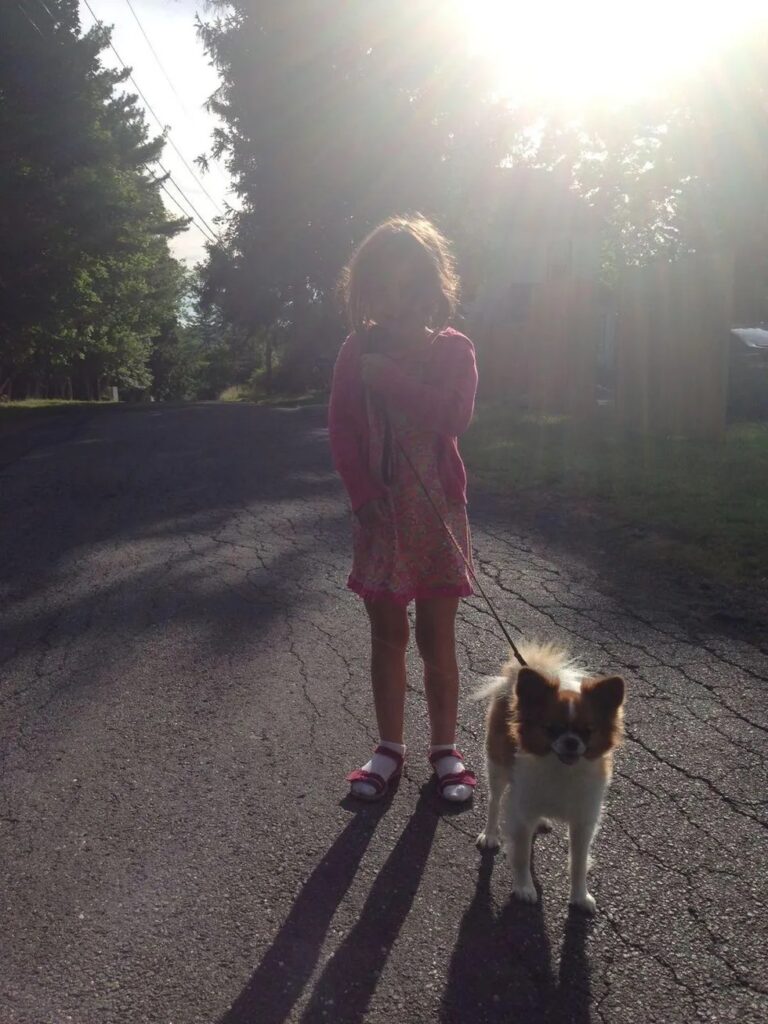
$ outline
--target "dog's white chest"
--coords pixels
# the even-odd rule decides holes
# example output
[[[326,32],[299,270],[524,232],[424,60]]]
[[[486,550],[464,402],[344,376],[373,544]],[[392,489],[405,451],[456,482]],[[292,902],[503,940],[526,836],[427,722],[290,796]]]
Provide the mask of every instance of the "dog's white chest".
[[[607,784],[602,764],[583,760],[573,765],[564,765],[553,753],[544,757],[522,754],[517,755],[511,775],[510,802],[512,813],[526,818],[545,817],[567,821],[592,820],[599,815]]]

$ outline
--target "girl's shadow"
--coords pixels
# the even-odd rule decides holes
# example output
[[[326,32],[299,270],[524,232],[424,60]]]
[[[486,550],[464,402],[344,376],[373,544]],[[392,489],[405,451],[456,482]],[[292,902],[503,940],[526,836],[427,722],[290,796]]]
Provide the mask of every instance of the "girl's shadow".
[[[387,804],[376,804],[361,810],[348,823],[307,880],[296,899],[287,918],[246,986],[229,1009],[219,1020],[219,1024],[282,1024],[289,1016],[313,971],[333,915],[352,882],[380,819],[386,810]]]
[[[376,878],[357,922],[331,958],[315,986],[310,1001],[301,1018],[301,1024],[315,1024],[320,1021],[332,1020],[336,1024],[359,1024],[363,1019],[383,968],[411,907],[427,862],[440,815],[436,809],[431,786],[427,785],[422,789],[412,816],[392,852]]]
[[[504,1024],[516,1020],[531,1024],[588,1024],[590,996],[589,975],[584,948],[590,920],[578,912],[569,913],[557,982],[554,978],[550,945],[540,903],[533,906],[510,899],[499,914],[495,914],[490,889],[494,854],[483,853],[474,897],[463,917],[452,958],[440,1016],[440,1024]]]
[[[289,1019],[316,966],[332,918],[352,882],[377,825],[387,806],[386,802],[362,810],[347,825],[299,892],[286,920],[250,980],[228,1011],[219,1020],[217,1024],[282,1024]],[[305,1024],[328,1019],[328,1005],[333,1005],[333,1024],[354,1024],[362,1020],[383,966],[407,916],[427,862],[439,818],[428,787],[424,788],[404,831],[373,884],[358,921],[331,958],[319,978],[301,1020]]]

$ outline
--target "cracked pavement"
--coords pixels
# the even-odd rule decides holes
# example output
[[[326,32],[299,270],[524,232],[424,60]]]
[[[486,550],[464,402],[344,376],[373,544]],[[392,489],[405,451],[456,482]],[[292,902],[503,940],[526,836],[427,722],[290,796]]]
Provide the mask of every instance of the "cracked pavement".
[[[768,646],[765,637],[728,635],[676,616],[657,592],[625,592],[585,556],[554,549],[489,498],[476,497],[469,510],[479,573],[513,634],[564,641],[593,671],[622,671],[629,683],[626,730],[589,883],[599,905],[594,920],[567,911],[566,844],[561,828],[535,842],[535,874],[544,894],[539,908],[511,903],[509,873],[502,856],[480,855],[473,845],[486,809],[483,787],[472,810],[440,808],[429,783],[426,719],[417,661],[411,654],[407,770],[391,805],[357,808],[345,796],[344,774],[367,758],[374,736],[367,670],[368,629],[357,599],[343,588],[350,557],[345,499],[330,466],[322,408],[279,409],[203,404],[109,409],[0,441],[0,594],[0,828],[3,924],[0,940],[0,1023],[14,1024],[245,1024],[389,1022],[622,1022],[761,1022],[768,1019],[767,753]],[[460,743],[471,765],[480,768],[483,708],[468,698],[483,676],[496,673],[507,652],[488,610],[477,597],[461,605],[458,632],[463,681]]]

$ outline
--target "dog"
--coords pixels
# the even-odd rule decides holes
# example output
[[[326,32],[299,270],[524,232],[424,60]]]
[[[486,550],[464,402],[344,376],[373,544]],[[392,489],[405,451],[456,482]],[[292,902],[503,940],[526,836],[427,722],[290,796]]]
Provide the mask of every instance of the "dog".
[[[486,826],[476,841],[481,850],[500,847],[499,823],[502,799],[505,795],[505,836],[511,857],[514,897],[534,904],[538,899],[531,872],[532,838],[539,827],[549,829],[549,818],[565,822],[569,828],[570,868],[570,904],[592,914],[597,904],[587,888],[589,849],[598,828],[605,796],[611,780],[613,752],[621,741],[625,684],[620,676],[590,678],[563,650],[551,644],[520,648],[527,668],[510,661],[503,675],[479,692],[476,698],[491,697],[486,720],[486,765],[490,793]]]

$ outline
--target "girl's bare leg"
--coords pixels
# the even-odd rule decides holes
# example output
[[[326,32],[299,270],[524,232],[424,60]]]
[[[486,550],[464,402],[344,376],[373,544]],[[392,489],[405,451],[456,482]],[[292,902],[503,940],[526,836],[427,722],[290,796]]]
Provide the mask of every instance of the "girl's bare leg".
[[[455,621],[459,598],[441,597],[416,601],[416,638],[418,648],[424,663],[424,682],[430,720],[432,745],[446,745],[455,743],[458,703],[459,676],[455,648]]]
[[[409,636],[409,625],[406,607],[386,600],[365,601],[371,627],[371,675],[375,709],[380,739],[379,744],[404,757],[405,747],[403,743],[406,672],[405,654]],[[374,773],[387,782],[400,763],[385,754],[374,752],[373,757],[363,766],[362,771]],[[354,780],[352,784],[352,794],[369,800],[379,795],[376,786],[363,780]]]
[[[431,727],[430,755],[440,754],[443,747],[446,755],[434,758],[433,764],[440,778],[449,775],[460,775],[466,771],[463,762],[450,753],[455,744],[458,706],[459,677],[455,648],[455,620],[458,607],[458,598],[443,597],[416,601],[416,635],[418,648],[424,663],[424,680]],[[472,796],[473,785],[463,782],[443,786],[442,795],[453,802],[464,802]]]
[[[375,708],[380,739],[402,745],[403,739],[406,684],[406,666],[405,655],[409,637],[408,615],[405,606],[386,600],[365,601],[371,627],[371,676]]]

